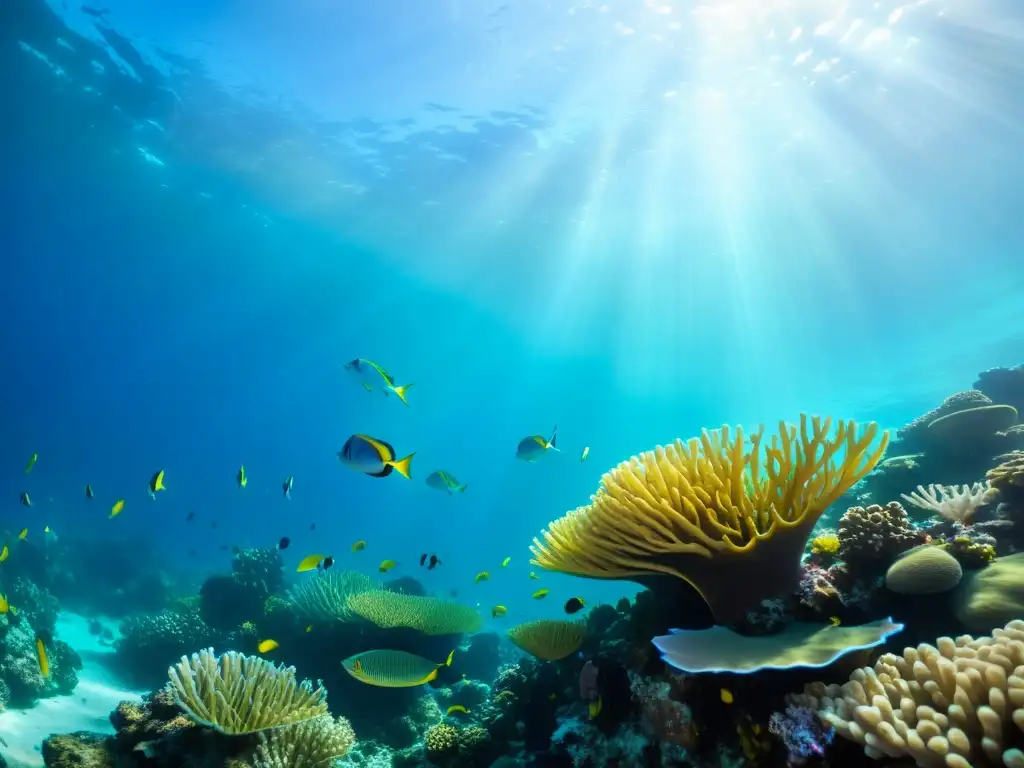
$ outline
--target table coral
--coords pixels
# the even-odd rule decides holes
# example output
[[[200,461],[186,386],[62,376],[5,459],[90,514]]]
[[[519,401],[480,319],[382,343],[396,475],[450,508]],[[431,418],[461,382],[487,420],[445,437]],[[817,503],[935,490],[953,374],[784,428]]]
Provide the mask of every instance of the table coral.
[[[918,449],[927,444],[927,433],[928,425],[938,419],[949,414],[975,407],[991,405],[992,401],[984,394],[976,389],[956,393],[948,397],[936,408],[916,418],[897,431],[897,438],[903,451]]]

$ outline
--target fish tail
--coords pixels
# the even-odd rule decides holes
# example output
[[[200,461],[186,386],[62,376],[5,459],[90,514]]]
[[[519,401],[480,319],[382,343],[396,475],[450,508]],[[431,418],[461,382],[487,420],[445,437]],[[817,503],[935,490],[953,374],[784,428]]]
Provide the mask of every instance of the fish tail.
[[[387,462],[387,465],[391,467],[408,480],[411,478],[411,462],[415,454],[415,452],[397,461]]]
[[[454,655],[457,649],[453,649],[449,654],[446,659],[444,663],[440,666],[450,667],[452,663]]]
[[[456,487],[456,490],[460,492],[460,493],[464,493],[468,487],[468,483]]]
[[[414,386],[414,382],[409,384],[398,386],[391,386],[390,388],[408,408],[409,404],[406,398],[406,394],[409,389]]]
[[[557,432],[557,425],[553,428],[551,437],[549,441],[549,447],[557,450],[556,446]]]

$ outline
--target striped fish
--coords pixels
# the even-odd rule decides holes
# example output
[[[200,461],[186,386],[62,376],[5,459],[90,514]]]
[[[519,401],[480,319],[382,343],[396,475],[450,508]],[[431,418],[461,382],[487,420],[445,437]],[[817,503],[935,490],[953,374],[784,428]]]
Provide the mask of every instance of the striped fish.
[[[440,668],[451,665],[454,649],[443,663],[438,664],[417,655],[403,651],[393,650],[371,650],[345,659],[342,663],[346,671],[354,678],[367,684],[381,687],[398,688],[415,687],[429,682],[435,679]]]

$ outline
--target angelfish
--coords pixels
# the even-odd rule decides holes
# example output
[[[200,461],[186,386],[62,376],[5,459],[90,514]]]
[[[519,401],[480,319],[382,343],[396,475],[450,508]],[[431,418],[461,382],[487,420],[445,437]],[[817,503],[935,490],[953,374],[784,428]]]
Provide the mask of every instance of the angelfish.
[[[406,385],[396,385],[394,377],[378,364],[367,359],[357,358],[344,365],[345,369],[353,374],[367,391],[372,392],[378,388],[386,395],[393,391],[405,405],[409,405],[406,396],[408,390],[414,385],[410,383]]]
[[[523,438],[518,445],[516,453],[516,458],[528,462],[533,462],[546,453],[552,450],[557,451],[556,443],[557,425],[552,431],[550,439],[546,439],[541,435],[534,435]]]
[[[410,478],[411,461],[415,453],[397,460],[394,448],[385,441],[362,434],[355,434],[348,438],[341,451],[337,454],[339,459],[345,466],[373,477],[387,477],[394,470],[407,479]]]

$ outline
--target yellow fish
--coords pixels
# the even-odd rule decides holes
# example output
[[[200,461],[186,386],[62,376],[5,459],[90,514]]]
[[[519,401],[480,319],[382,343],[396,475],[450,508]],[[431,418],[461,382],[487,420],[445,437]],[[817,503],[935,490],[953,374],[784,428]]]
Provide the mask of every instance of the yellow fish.
[[[529,578],[535,580],[539,580],[540,577],[534,572],[530,572],[529,574]]]
[[[395,650],[371,650],[348,658],[342,661],[342,665],[351,676],[362,682],[379,687],[400,688],[414,687],[428,683],[436,678],[439,670],[443,667],[451,665],[455,650],[451,652],[445,661],[439,664],[411,653]]]
[[[382,391],[386,395],[393,391],[404,405],[409,406],[406,396],[407,390],[414,386],[412,383],[405,385],[396,385],[394,377],[378,364],[367,359],[357,358],[345,364],[344,368],[352,373],[360,380],[364,389],[369,392],[373,392],[375,387],[382,382]]]
[[[361,434],[351,435],[337,455],[339,459],[345,466],[373,477],[380,478],[386,477],[395,471],[408,480],[411,476],[411,461],[416,453],[412,453],[401,459],[398,459],[394,448],[384,440]]]
[[[834,616],[830,617],[831,626],[840,626],[841,622],[841,621],[838,616]]]
[[[9,548],[6,543],[0,551],[0,562],[4,562],[9,556]]]
[[[247,478],[245,470],[244,465],[241,465],[236,476],[236,482],[240,488],[245,488],[247,484]]]
[[[497,605],[492,608],[491,613],[493,618],[499,618],[504,617],[507,613],[507,608],[502,605]]]
[[[44,644],[41,638],[37,637],[36,640],[36,647],[40,674],[45,678],[49,677],[50,671],[49,662]]]
[[[352,552],[359,552],[365,550],[366,546],[366,540],[359,540],[352,544],[351,549]]]
[[[27,507],[32,507],[32,502],[28,493],[24,491],[19,497],[21,504]]]
[[[7,598],[3,595],[0,595],[0,614],[4,614],[9,612],[10,608]]]
[[[543,588],[536,591],[532,594],[532,599],[543,599],[549,593],[549,589]]]
[[[722,702],[726,704],[732,704],[734,701],[734,697],[731,691],[725,688],[721,688],[720,693],[720,697]]]
[[[29,529],[26,527],[21,530],[18,536],[18,539],[23,541],[27,538]]]
[[[153,475],[149,482],[149,486],[150,492],[154,494],[159,491],[166,490],[164,483],[165,471],[161,469]]]
[[[518,443],[516,454],[516,458],[527,462],[532,462],[538,459],[542,455],[549,451],[558,451],[556,445],[557,425],[553,430],[550,438],[546,438],[541,435],[532,435],[524,438]]]
[[[112,507],[108,518],[113,518],[121,514],[125,506],[125,501],[122,499],[116,502]]]
[[[378,571],[384,573],[388,572],[397,565],[396,561],[390,559],[386,559],[381,562],[378,567]]]
[[[469,710],[462,705],[457,704],[449,707],[446,711],[446,716],[450,716],[456,713],[459,713],[469,715]]]
[[[599,694],[596,699],[590,701],[588,709],[589,715],[589,719],[593,720],[600,714],[602,706],[602,700]]]
[[[505,558],[504,558],[501,564],[502,567],[507,567],[511,560],[511,557],[507,557]]]
[[[311,623],[309,626],[308,624],[305,631],[308,633],[312,631],[313,630],[313,626]]]
[[[313,570],[316,570],[319,564],[325,557],[323,554],[311,554],[301,560],[296,569],[296,572],[305,572]]]
[[[33,453],[28,461],[25,470],[26,475],[31,471],[38,460],[40,454],[36,453]]]
[[[271,639],[265,639],[258,644],[257,648],[260,653],[266,653],[275,649],[279,647],[279,643],[275,640]]]
[[[489,580],[490,576],[489,571],[482,571],[477,574],[475,578],[475,583],[480,583],[480,582]]]
[[[591,448],[587,446],[583,448],[580,459],[581,463],[586,460],[588,456]]]

